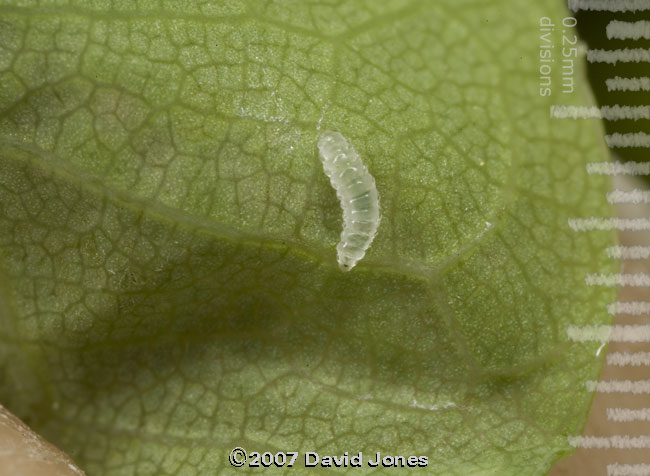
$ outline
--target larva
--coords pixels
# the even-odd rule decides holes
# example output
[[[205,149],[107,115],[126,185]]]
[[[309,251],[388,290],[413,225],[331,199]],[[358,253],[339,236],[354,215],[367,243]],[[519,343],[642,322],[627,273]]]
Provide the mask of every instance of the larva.
[[[325,174],[329,177],[332,186],[335,190],[343,211],[343,228],[337,248],[337,257],[339,266],[342,271],[350,271],[364,256],[366,251],[372,243],[380,223],[380,214],[379,197],[374,179],[353,147],[341,133],[330,131],[326,131],[321,134],[318,143],[318,147]]]

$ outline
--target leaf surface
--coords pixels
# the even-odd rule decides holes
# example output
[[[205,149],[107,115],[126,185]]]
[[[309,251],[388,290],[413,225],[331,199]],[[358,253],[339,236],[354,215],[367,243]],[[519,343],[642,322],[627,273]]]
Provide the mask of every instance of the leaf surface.
[[[611,322],[605,310],[616,291],[585,286],[585,274],[615,269],[602,250],[613,241],[611,233],[575,234],[566,223],[571,216],[608,216],[605,179],[585,175],[585,162],[607,160],[599,125],[548,119],[551,103],[592,104],[578,64],[576,94],[548,99],[538,95],[538,18],[549,15],[557,25],[566,13],[560,1],[397,1],[193,2],[1,1],[0,6],[0,400],[71,454],[90,475],[331,474],[347,471],[334,468],[232,469],[227,456],[235,445],[251,451],[292,451],[343,454],[428,456],[429,468],[401,468],[400,474],[542,475],[570,449],[566,437],[581,432],[591,399],[584,382],[599,375],[598,344],[574,344],[567,339],[567,326]],[[338,271],[335,248],[342,225],[340,207],[317,158],[316,139],[323,129],[339,131],[353,144],[377,182],[383,215],[380,229],[366,257],[349,274]],[[393,474],[391,469],[365,466],[349,474]]]

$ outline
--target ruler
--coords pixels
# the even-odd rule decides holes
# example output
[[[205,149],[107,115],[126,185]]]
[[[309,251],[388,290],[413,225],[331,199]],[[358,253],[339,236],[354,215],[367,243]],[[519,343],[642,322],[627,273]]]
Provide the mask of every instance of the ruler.
[[[607,201],[618,209],[617,216],[601,217],[591,216],[570,218],[567,226],[576,233],[590,233],[602,230],[620,231],[621,245],[610,247],[605,252],[609,258],[623,260],[621,273],[591,273],[584,276],[587,286],[619,287],[619,299],[607,305],[607,312],[615,316],[614,324],[606,326],[568,326],[567,336],[574,345],[597,342],[601,344],[598,353],[607,347],[606,364],[600,379],[586,382],[585,391],[596,394],[585,434],[568,436],[569,444],[578,449],[569,460],[561,462],[550,475],[595,476],[650,476],[650,213],[650,104],[650,74],[642,74],[650,69],[650,0],[569,0],[568,6],[575,16],[565,18],[560,28],[565,39],[559,60],[563,78],[558,97],[573,92],[572,73],[580,45],[574,46],[575,26],[589,45],[584,54],[589,65],[591,82],[601,105],[589,107],[567,106],[558,101],[550,107],[550,118],[560,121],[573,120],[578,121],[603,120],[607,132],[605,140],[613,155],[612,162],[589,162],[583,171],[587,176],[604,175],[613,177],[614,188],[606,196]],[[590,25],[584,31],[579,28],[585,23]]]

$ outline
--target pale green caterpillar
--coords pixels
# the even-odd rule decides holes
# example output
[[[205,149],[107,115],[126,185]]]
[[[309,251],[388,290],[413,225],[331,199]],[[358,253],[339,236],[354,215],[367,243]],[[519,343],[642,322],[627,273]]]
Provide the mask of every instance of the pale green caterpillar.
[[[326,131],[321,134],[318,143],[318,147],[324,170],[337,194],[343,213],[343,228],[337,248],[338,263],[341,271],[350,271],[364,256],[366,251],[372,243],[380,223],[380,214],[379,197],[374,178],[368,171],[357,152],[339,132]]]

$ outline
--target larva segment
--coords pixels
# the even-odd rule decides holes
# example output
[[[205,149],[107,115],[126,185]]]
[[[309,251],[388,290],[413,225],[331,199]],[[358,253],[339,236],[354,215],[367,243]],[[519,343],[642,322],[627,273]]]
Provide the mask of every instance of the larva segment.
[[[379,226],[380,218],[379,196],[376,187],[375,180],[369,172],[356,151],[340,133],[331,131],[324,131],[317,142],[324,170],[337,194],[343,211],[343,228],[337,248],[338,262],[341,271],[349,271],[364,257],[366,250],[370,247]]]

